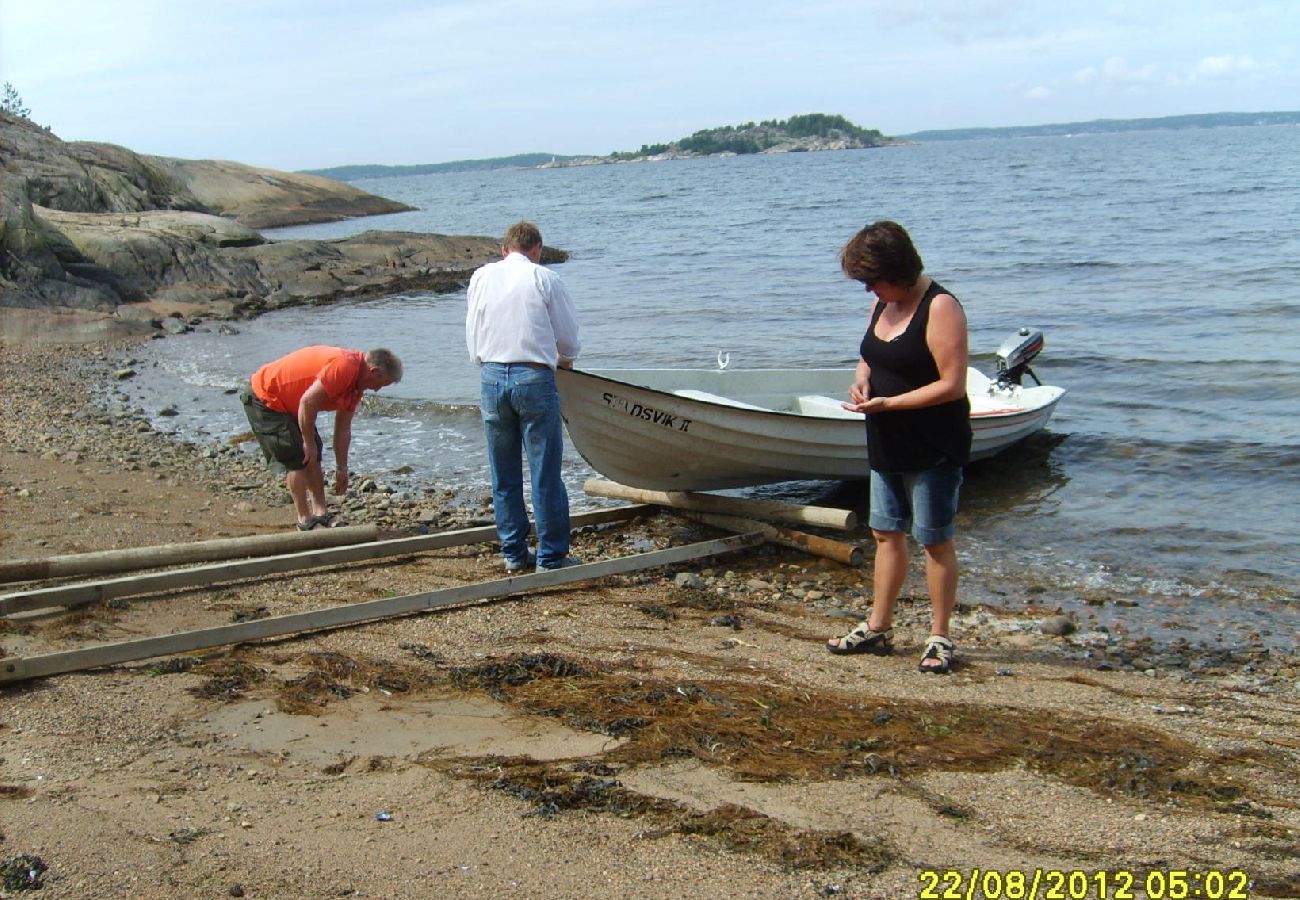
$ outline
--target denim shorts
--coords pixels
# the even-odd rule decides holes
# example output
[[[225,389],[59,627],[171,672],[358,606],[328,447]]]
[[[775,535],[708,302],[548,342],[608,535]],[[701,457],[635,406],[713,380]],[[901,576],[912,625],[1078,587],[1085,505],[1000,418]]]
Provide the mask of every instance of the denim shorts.
[[[955,536],[955,518],[963,475],[961,466],[945,464],[915,473],[888,473],[871,470],[869,526],[874,530],[884,532],[901,532],[910,529],[917,542],[925,546],[944,543]]]

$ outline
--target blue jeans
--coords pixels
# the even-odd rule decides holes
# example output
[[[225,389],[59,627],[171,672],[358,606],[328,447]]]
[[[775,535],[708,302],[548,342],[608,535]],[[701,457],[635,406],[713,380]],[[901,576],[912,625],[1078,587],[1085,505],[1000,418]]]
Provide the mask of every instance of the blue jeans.
[[[537,534],[537,566],[543,568],[558,566],[568,554],[570,543],[570,525],[568,495],[562,480],[563,426],[554,372],[548,366],[518,363],[483,363],[480,368],[481,384],[481,408],[492,480],[495,523],[504,558],[511,563],[523,563],[528,557],[529,520],[523,492],[522,456],[527,453]]]
[[[945,463],[923,471],[907,473],[887,473],[870,471],[869,526],[878,532],[903,532],[911,526],[916,541],[924,546],[938,545],[954,538],[959,491],[963,480],[962,467]]]

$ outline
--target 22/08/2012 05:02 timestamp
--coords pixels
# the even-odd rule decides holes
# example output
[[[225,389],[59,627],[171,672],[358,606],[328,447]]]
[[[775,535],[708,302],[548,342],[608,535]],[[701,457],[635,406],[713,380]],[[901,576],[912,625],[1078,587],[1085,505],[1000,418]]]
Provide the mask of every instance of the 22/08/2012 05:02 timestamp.
[[[922,885],[917,900],[1249,900],[1250,877],[1242,870],[1154,870],[1144,873],[1121,869],[1096,871],[1039,869],[1023,870],[972,870],[923,870],[917,874]]]

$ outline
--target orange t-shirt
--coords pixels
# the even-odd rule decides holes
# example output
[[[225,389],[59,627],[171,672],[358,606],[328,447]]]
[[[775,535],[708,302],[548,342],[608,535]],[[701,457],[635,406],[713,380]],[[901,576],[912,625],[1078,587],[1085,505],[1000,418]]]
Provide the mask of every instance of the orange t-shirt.
[[[304,394],[319,379],[330,399],[321,407],[323,411],[355,411],[364,392],[358,383],[366,365],[363,352],[322,345],[314,345],[300,349],[263,366],[252,376],[251,384],[254,394],[270,409],[296,416]]]

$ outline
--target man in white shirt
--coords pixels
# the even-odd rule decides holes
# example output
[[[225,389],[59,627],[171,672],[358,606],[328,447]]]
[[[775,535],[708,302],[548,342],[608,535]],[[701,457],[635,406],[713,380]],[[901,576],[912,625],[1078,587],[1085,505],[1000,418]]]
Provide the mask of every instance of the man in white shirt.
[[[568,495],[562,480],[563,426],[554,372],[557,367],[571,367],[580,350],[579,331],[572,299],[558,275],[540,265],[542,239],[538,227],[522,220],[509,228],[503,240],[501,261],[483,266],[473,274],[467,292],[466,340],[470,358],[480,367],[482,412],[492,480],[495,521],[507,572],[520,572],[535,565],[538,570],[560,568],[578,562],[569,556],[570,530]],[[523,492],[522,455],[527,454],[537,535],[536,556],[528,550],[529,520]]]

